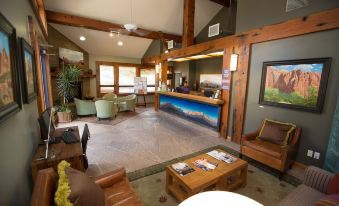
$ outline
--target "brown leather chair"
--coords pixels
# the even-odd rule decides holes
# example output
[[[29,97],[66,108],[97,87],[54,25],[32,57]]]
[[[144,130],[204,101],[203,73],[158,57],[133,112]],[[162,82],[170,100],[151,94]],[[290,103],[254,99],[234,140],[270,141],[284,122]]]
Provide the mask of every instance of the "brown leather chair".
[[[260,132],[260,128],[255,132],[244,135],[242,137],[241,145],[240,150],[240,154],[247,156],[270,167],[280,171],[280,175],[279,177],[280,179],[285,171],[290,167],[291,167],[295,159],[298,144],[301,133],[301,128],[297,127],[294,131],[290,133],[289,140],[287,146],[283,147],[279,145],[265,141],[255,138],[258,137]]]
[[[138,196],[133,190],[128,181],[125,170],[122,168],[118,169],[98,177],[94,179],[95,183],[99,185],[102,189],[104,193],[105,197],[105,205],[108,206],[114,205],[125,206],[144,206],[141,200]],[[35,183],[31,202],[31,206],[49,206],[54,205],[54,196],[57,186],[58,176],[52,167],[47,169],[39,170]]]

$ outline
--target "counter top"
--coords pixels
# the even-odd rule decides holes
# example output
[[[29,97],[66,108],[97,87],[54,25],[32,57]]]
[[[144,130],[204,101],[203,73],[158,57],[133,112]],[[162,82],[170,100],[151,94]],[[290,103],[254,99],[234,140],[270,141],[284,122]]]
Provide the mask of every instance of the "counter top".
[[[186,94],[174,92],[158,92],[159,95],[165,95],[174,97],[178,97],[179,98],[191,100],[201,102],[214,105],[221,105],[225,102],[223,100],[217,99],[212,99],[207,97],[194,95],[190,94]]]

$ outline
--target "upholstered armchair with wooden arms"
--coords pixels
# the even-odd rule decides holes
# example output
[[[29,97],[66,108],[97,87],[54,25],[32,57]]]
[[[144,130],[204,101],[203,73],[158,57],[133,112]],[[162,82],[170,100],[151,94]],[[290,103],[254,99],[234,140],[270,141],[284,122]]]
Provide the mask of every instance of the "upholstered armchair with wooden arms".
[[[290,132],[286,132],[287,138],[284,144],[279,144],[273,141],[262,139],[260,137],[261,133],[263,130],[263,126],[265,126],[265,120],[262,127],[255,132],[243,135],[241,143],[240,153],[266,165],[277,170],[281,172],[280,179],[283,174],[293,163],[296,155],[297,149],[298,144],[301,133],[301,128],[295,126]],[[279,122],[274,122],[279,128]],[[287,124],[284,123],[280,123],[284,126],[283,127]]]

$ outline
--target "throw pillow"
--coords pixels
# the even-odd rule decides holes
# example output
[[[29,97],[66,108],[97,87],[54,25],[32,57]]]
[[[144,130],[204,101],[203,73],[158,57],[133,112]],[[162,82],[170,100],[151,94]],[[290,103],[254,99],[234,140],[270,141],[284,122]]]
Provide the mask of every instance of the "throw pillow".
[[[266,118],[259,134],[258,139],[266,141],[283,146],[287,145],[290,134],[295,128],[296,126],[293,124],[289,123],[285,123],[267,119]]]
[[[327,194],[339,194],[339,173],[336,173],[334,177],[332,178],[327,187]]]
[[[339,195],[337,194],[335,195],[328,195],[320,199],[315,206],[339,206]]]
[[[56,205],[61,206],[73,206],[71,205],[78,206],[92,206],[90,205],[105,206],[104,194],[101,188],[92,180],[82,172],[75,169],[71,168],[69,163],[63,160],[58,166],[59,179],[59,183],[61,178],[63,184],[59,190],[60,184],[59,185],[55,197],[55,201]],[[59,165],[60,165],[60,172],[59,169]]]

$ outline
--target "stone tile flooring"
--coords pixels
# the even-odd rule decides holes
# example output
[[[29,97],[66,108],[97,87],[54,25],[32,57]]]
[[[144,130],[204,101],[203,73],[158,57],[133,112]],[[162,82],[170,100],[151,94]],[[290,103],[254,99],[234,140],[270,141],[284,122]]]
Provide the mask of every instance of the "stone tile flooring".
[[[147,111],[140,114],[115,125],[108,125],[88,123],[91,135],[91,138],[88,143],[87,155],[89,162],[89,167],[86,173],[91,176],[96,176],[102,174],[120,167],[125,167],[128,172],[134,171],[143,168],[195,152],[217,145],[222,144],[239,152],[239,145],[236,144],[219,137],[218,133],[212,130],[163,112],[155,112],[151,107]],[[59,124],[59,127],[78,125],[81,135],[85,122],[81,121],[74,121],[69,123]]]

